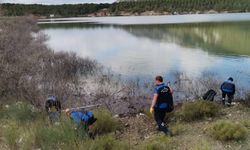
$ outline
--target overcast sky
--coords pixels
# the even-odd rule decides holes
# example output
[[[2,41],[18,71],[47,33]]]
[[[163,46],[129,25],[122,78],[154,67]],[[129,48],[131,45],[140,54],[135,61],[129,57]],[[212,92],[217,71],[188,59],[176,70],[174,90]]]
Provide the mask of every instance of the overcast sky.
[[[83,3],[111,3],[115,1],[116,0],[0,0],[0,3],[15,3],[30,4],[36,4],[34,3],[39,4],[68,4]]]

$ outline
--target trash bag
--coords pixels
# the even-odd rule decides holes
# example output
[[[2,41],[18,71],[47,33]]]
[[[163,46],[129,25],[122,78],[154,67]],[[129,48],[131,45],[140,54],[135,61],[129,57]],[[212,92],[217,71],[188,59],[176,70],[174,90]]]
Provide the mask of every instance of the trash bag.
[[[205,93],[202,98],[204,99],[202,100],[213,101],[214,101],[214,97],[215,97],[217,93],[213,90],[211,89]]]

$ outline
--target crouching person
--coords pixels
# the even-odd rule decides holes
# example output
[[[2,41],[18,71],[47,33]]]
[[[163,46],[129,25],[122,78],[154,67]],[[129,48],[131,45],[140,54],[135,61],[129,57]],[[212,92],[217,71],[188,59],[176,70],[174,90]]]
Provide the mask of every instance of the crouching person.
[[[163,82],[163,78],[161,76],[157,76],[155,79],[155,84],[154,95],[151,106],[150,111],[152,114],[154,111],[154,117],[156,122],[158,126],[158,130],[165,133],[167,135],[173,136],[170,130],[168,129],[166,124],[164,120],[165,117],[167,112],[171,112],[174,108],[173,103],[172,91],[170,87],[165,85]]]
[[[93,138],[93,134],[90,130],[92,126],[97,120],[94,116],[93,112],[88,111],[74,110],[72,111],[69,109],[64,110],[66,111],[67,115],[69,115],[72,120],[73,120],[77,127],[76,130],[77,128],[78,134],[79,136],[84,137],[88,136],[92,138]]]
[[[46,111],[48,115],[49,119],[52,123],[59,121],[60,117],[61,109],[61,104],[59,100],[54,96],[50,95],[52,96],[48,96],[45,106]]]
[[[222,104],[225,105],[225,100],[227,95],[228,101],[227,105],[230,106],[234,97],[235,91],[235,84],[233,83],[233,79],[231,76],[227,81],[223,82],[222,86],[221,84],[222,98]]]

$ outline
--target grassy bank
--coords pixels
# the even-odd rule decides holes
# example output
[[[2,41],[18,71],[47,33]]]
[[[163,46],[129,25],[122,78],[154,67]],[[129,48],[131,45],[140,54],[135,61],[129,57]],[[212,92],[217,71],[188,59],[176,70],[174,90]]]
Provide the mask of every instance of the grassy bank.
[[[120,149],[140,149],[144,150],[163,149],[175,149],[180,150],[184,149],[203,150],[214,150],[219,149],[226,150],[245,149],[249,148],[250,139],[249,132],[250,122],[249,118],[250,112],[250,108],[239,104],[232,107],[225,107],[212,103],[198,101],[185,103],[173,113],[168,115],[168,121],[170,129],[174,132],[174,137],[168,137],[155,131],[155,124],[151,116],[143,113],[131,116],[120,118],[113,118],[111,114],[105,110],[95,110],[95,115],[99,119],[92,130],[94,130],[96,135],[96,139],[91,139],[85,136],[84,132],[79,133],[75,130],[75,126],[68,117],[63,114],[61,119],[60,124],[54,125],[50,124],[45,114],[35,109],[32,105],[21,102],[1,105],[0,131],[0,149],[63,149],[61,150],[74,149],[101,150]],[[193,111],[187,110],[189,106],[193,107]],[[192,114],[198,114],[203,117],[192,116]],[[185,119],[188,115],[190,119]],[[210,113],[216,111],[218,113]]]

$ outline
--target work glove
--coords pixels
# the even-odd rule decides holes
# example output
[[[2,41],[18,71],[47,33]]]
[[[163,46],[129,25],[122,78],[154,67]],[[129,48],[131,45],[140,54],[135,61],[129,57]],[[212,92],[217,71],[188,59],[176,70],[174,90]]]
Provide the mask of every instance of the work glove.
[[[154,109],[151,107],[150,110],[151,115],[152,114]]]

